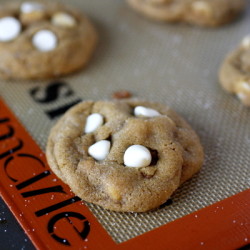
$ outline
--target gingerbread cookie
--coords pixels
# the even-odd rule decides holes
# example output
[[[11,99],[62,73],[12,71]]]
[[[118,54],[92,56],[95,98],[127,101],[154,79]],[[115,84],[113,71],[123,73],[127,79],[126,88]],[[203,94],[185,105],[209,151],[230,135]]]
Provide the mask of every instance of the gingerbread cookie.
[[[248,36],[243,39],[241,43],[236,50],[230,53],[223,62],[219,72],[219,76],[220,82],[223,88],[227,91],[236,95],[245,106],[250,106],[250,36]]]
[[[164,105],[129,99],[131,100],[107,101],[85,101],[70,109],[58,122],[51,131],[48,141],[46,152],[48,162],[54,172],[69,185],[73,192],[87,202],[95,203],[107,209],[118,211],[137,212],[143,212],[156,208],[165,202],[178,187],[182,183],[199,171],[203,161],[203,151],[197,136],[188,124],[173,111]]]
[[[97,35],[94,28],[87,18],[77,11],[60,4],[54,3],[24,2],[4,5],[0,9],[0,53],[1,57],[0,64],[0,77],[4,78],[23,79],[36,79],[51,78],[68,74],[77,70],[86,65],[90,58],[96,45],[97,39]]]
[[[162,21],[173,22],[184,22],[197,25],[210,27],[219,26],[230,22],[236,18],[243,9],[245,5],[244,0],[178,0],[127,0],[130,6],[139,12],[151,18]]]

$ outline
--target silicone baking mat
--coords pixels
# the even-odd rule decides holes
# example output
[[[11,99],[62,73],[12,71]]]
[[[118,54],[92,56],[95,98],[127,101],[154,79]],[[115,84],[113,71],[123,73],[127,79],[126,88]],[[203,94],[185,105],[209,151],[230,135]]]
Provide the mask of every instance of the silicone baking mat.
[[[33,244],[40,249],[63,247],[75,249],[109,249],[137,247],[139,249],[167,249],[234,249],[250,243],[250,165],[250,109],[243,107],[237,99],[222,90],[218,83],[218,70],[221,62],[227,53],[234,48],[249,31],[250,13],[250,4],[240,19],[229,25],[215,29],[204,29],[183,24],[169,24],[153,22],[135,13],[122,0],[71,0],[70,4],[85,12],[95,24],[99,34],[99,43],[93,58],[86,69],[73,75],[49,81],[0,81],[1,100],[0,105],[0,154],[1,176],[0,190],[3,198],[32,241],[32,244],[13,219],[2,201],[0,216],[0,242],[4,249],[33,249]],[[205,152],[205,162],[200,173],[180,187],[166,204],[156,211],[145,213],[120,213],[107,211],[97,206],[83,203],[49,170],[43,152],[50,129],[56,121],[69,107],[82,100],[112,99],[112,93],[125,88],[136,97],[168,104],[186,119],[200,136]]]

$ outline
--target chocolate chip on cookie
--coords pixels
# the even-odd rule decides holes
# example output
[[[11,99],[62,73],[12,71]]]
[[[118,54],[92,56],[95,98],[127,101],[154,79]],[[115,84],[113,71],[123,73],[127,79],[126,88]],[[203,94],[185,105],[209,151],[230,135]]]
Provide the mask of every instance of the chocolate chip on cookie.
[[[250,48],[250,37],[246,36],[239,45],[237,49],[230,53],[225,59],[221,66],[219,74],[220,83],[225,90],[236,95],[242,103],[246,106],[250,106]]]
[[[0,52],[1,56],[0,65],[0,77],[8,79],[41,79],[57,77],[68,74],[80,69],[86,65],[90,58],[96,45],[97,39],[97,35],[95,29],[85,16],[75,10],[58,3],[52,3],[24,2],[22,3],[11,3],[1,6],[0,11]]]
[[[19,16],[21,21],[23,25],[31,25],[36,22],[41,21],[43,21],[46,17],[46,10],[44,5],[40,3],[34,2],[23,2],[20,6],[19,12],[20,10]]]
[[[160,116],[160,113],[158,111],[151,108],[149,108],[142,106],[139,106],[135,107],[134,111],[134,115],[138,117],[151,117]]]
[[[21,30],[21,25],[19,21],[16,18],[8,16],[6,17],[0,18],[0,42],[7,42],[13,40],[20,34]]]
[[[55,34],[49,30],[41,30],[34,34],[34,35],[32,39],[32,42],[35,48],[38,50],[43,52],[50,51],[54,50],[57,46],[58,43],[57,38]]]
[[[133,145],[129,147],[128,147],[125,152],[124,155],[124,165],[130,167],[146,167],[150,165],[152,159],[150,151],[145,147],[141,145]]]
[[[99,161],[106,160],[104,159],[108,156],[111,144],[110,141],[106,140],[102,140],[95,143],[88,148],[88,152],[90,156],[92,156],[95,160]]]
[[[58,12],[54,14],[52,18],[52,23],[56,26],[68,28],[72,28],[76,26],[77,24],[76,19],[72,16],[67,13],[62,12]]]
[[[94,114],[89,115],[86,120],[85,129],[85,133],[89,133],[93,132],[101,126],[103,125],[104,119],[102,115],[97,113],[92,113]]]
[[[245,4],[245,0],[188,0],[190,1],[184,0],[127,0],[130,6],[139,12],[151,18],[162,21],[173,22],[184,22],[197,25],[203,26],[207,26],[211,27],[218,26],[228,23],[235,19],[244,8]]]
[[[84,200],[101,206],[106,209],[131,212],[144,212],[158,207],[165,202],[180,185],[199,171],[203,161],[203,151],[197,135],[185,121],[173,111],[164,105],[149,102],[130,99],[128,100],[106,101],[85,101],[71,108],[57,123],[49,135],[46,153],[50,167],[59,177],[69,185],[73,192]]]

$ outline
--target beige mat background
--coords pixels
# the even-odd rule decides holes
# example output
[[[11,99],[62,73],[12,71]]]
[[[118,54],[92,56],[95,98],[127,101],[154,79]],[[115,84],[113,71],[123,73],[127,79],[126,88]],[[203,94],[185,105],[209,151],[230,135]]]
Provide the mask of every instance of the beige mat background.
[[[250,187],[250,109],[244,108],[235,97],[223,92],[218,83],[217,75],[219,66],[227,52],[234,48],[246,34],[250,33],[250,4],[242,17],[233,24],[216,29],[203,29],[182,24],[168,24],[153,22],[140,16],[133,11],[121,0],[72,0],[62,2],[70,4],[85,12],[92,20],[96,26],[100,37],[99,44],[93,59],[85,70],[71,76],[59,79],[69,84],[76,95],[50,104],[41,104],[34,102],[29,93],[34,87],[46,87],[50,81],[27,82],[9,81],[0,81],[0,90],[1,96],[11,108],[43,150],[45,149],[47,137],[50,129],[55,122],[48,119],[45,110],[73,101],[77,98],[98,100],[111,98],[112,93],[117,90],[124,89],[131,91],[135,97],[164,103],[172,107],[190,123],[200,136],[206,154],[205,163],[200,173],[177,190],[172,198],[174,203],[156,211],[141,214],[135,213],[119,213],[106,211],[99,207],[88,204],[92,211],[116,242],[122,242],[228,197]]]

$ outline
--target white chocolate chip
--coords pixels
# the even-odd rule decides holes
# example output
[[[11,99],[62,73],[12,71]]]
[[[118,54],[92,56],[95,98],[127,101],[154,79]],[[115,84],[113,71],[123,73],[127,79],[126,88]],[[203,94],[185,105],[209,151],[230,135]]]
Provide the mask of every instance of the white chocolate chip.
[[[250,106],[250,84],[248,82],[244,81],[241,81],[237,83],[235,90],[237,97],[241,100],[244,105],[249,106]]]
[[[242,40],[241,45],[243,47],[246,49],[250,48],[250,35],[247,36]]]
[[[160,113],[157,111],[153,109],[144,107],[142,106],[139,106],[135,107],[134,111],[134,115],[138,117],[142,116],[147,117],[153,117],[160,116]]]
[[[104,120],[102,115],[98,113],[94,113],[90,115],[87,118],[85,128],[85,133],[89,133],[93,132],[97,129],[103,124]]]
[[[12,17],[4,17],[0,19],[0,41],[2,42],[6,42],[10,41],[14,39],[18,36],[21,31],[21,25],[19,21],[16,18]]]
[[[101,140],[90,146],[88,150],[89,155],[93,157],[96,160],[100,161],[105,159],[109,153],[111,144],[110,141],[106,140]]]
[[[244,88],[244,90],[249,92],[250,94],[250,84],[249,84],[246,82],[241,82],[241,86],[243,90]]]
[[[53,25],[62,27],[71,28],[75,26],[76,26],[76,21],[74,17],[69,14],[63,12],[59,12],[55,14],[54,14],[51,21]]]
[[[33,12],[40,11],[44,10],[44,5],[40,4],[41,3],[31,2],[25,2],[21,4],[20,9],[22,13],[29,13]]]
[[[45,20],[46,16],[44,5],[34,2],[24,2],[20,7],[20,19],[24,26],[25,25],[29,25],[39,21]]]
[[[57,47],[57,38],[55,34],[52,31],[48,30],[41,30],[34,34],[34,35],[32,39],[32,42],[35,47],[40,51],[45,52],[53,50]]]
[[[203,15],[210,16],[212,11],[211,7],[209,3],[204,1],[197,1],[193,2],[191,6],[193,10],[197,13],[199,13]]]
[[[241,92],[239,93],[237,93],[237,98],[238,96],[239,100],[241,100],[242,103],[247,106],[250,106],[250,96],[247,95]]]
[[[125,151],[124,158],[124,165],[130,167],[145,167],[150,165],[152,158],[150,151],[145,147],[140,145],[132,145]]]
[[[239,92],[236,94],[239,100],[244,100],[246,97],[247,96],[243,93]]]

